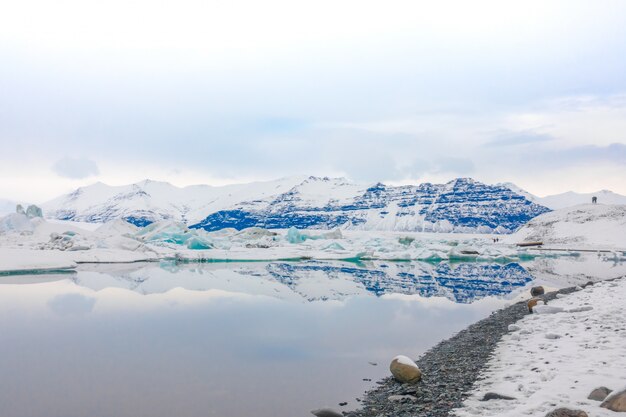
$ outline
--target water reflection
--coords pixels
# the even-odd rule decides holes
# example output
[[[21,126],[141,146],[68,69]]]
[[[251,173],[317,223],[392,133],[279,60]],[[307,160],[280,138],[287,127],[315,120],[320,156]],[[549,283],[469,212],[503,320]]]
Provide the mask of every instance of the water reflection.
[[[468,303],[487,296],[508,294],[517,287],[522,287],[534,278],[518,263],[500,264],[465,263],[459,264],[439,263],[433,264],[417,262],[406,262],[390,264],[385,263],[365,265],[359,267],[316,262],[308,263],[274,263],[267,265],[266,269],[271,277],[297,291],[302,281],[308,281],[316,273],[324,274],[328,279],[349,280],[359,284],[367,291],[379,296],[385,294],[418,294],[425,297],[440,296],[462,303]],[[326,299],[331,298],[337,294],[330,293],[320,298]],[[316,299],[302,294],[309,300]]]
[[[163,263],[159,265],[147,265],[141,268],[124,266],[111,270],[101,266],[92,266],[72,278],[79,285],[97,290],[109,287],[125,288],[144,294],[161,293],[177,287],[193,290],[204,290],[216,289],[233,292],[271,296],[284,299],[323,300],[343,300],[351,296],[380,296],[386,294],[417,294],[425,297],[440,296],[461,303],[469,303],[488,296],[503,296],[520,287],[527,285],[534,277],[518,263],[501,264],[465,263],[460,264],[407,262],[392,263],[378,262],[361,263],[310,261],[304,262],[194,264]]]
[[[74,275],[0,277],[0,400],[3,417],[76,416],[161,417],[232,416],[284,417],[307,416],[312,409],[347,401],[349,409],[358,407],[357,397],[377,379],[387,375],[388,359],[400,353],[415,357],[432,345],[501,306],[504,302],[490,297],[471,304],[461,304],[439,297],[410,299],[390,294],[397,288],[408,294],[411,287],[400,283],[414,280],[398,274],[412,270],[409,265],[387,266],[318,263],[278,264],[166,265],[129,265],[85,267]],[[372,286],[386,291],[372,291]]]
[[[73,275],[0,277],[0,401],[3,417],[75,416],[168,417],[226,416],[285,417],[307,416],[312,409],[347,401],[350,409],[358,406],[356,398],[376,380],[387,375],[388,360],[399,353],[415,357],[431,346],[490,313],[532,280],[524,264],[437,264],[376,262],[359,264],[334,262],[279,263],[99,265],[83,266]],[[567,261],[533,263],[527,268],[547,279],[556,279],[557,271],[579,270],[586,264]],[[624,266],[595,259],[592,270],[599,271],[604,264],[606,276],[622,271]]]

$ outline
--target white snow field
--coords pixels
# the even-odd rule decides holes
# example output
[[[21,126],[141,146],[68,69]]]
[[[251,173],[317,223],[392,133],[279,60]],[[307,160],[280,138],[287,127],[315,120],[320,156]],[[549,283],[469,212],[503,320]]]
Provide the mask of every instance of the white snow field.
[[[541,241],[547,246],[569,249],[626,249],[626,205],[585,204],[553,211],[535,217],[513,234],[503,238],[504,242],[515,243],[529,241]]]
[[[525,317],[517,323],[520,329],[509,332],[500,342],[482,377],[474,386],[474,392],[455,413],[458,417],[489,416],[511,417],[526,416],[544,416],[551,410],[561,407],[584,410],[589,416],[602,417],[617,416],[621,414],[600,407],[600,402],[586,399],[593,389],[604,386],[618,392],[626,386],[626,323],[624,319],[626,315],[626,277],[612,281],[604,281],[550,302],[544,309],[549,314],[533,314]],[[516,398],[513,400],[500,400],[480,401],[486,392],[492,392]],[[549,310],[563,310],[550,315]]]
[[[592,197],[596,197],[599,204],[614,205],[622,205],[626,204],[626,196],[618,194],[608,190],[602,190],[594,193],[585,193],[567,192],[535,199],[534,201],[539,204],[543,205],[554,210],[585,204],[591,203]]]
[[[612,205],[622,205],[626,204],[626,196],[607,190],[602,190],[590,193],[579,193],[571,191],[558,194],[541,197],[532,194],[512,183],[502,183],[498,184],[508,188],[516,193],[525,197],[531,201],[549,208],[553,210],[557,210],[574,206],[588,204],[592,202],[592,197],[596,197],[599,204]]]

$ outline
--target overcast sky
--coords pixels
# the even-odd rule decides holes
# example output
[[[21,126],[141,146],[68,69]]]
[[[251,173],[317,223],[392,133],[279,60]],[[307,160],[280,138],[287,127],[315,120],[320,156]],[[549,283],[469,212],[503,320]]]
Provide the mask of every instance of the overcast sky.
[[[397,183],[440,182],[464,175],[489,183],[510,181],[540,196],[570,190],[589,192],[605,188],[626,194],[626,2],[622,1],[354,1],[137,1],[22,1],[0,2],[0,197],[39,202],[89,183],[125,184],[148,178],[186,185],[197,183],[223,184],[303,174],[344,176],[356,181]]]

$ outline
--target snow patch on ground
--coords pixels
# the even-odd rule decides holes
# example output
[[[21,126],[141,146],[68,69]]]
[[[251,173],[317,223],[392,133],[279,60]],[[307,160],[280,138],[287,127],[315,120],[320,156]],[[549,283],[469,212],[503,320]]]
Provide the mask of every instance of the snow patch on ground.
[[[503,238],[503,242],[514,243],[543,241],[544,246],[548,245],[560,248],[568,248],[583,249],[587,248],[600,249],[626,249],[626,205],[616,205],[586,204],[562,209],[540,215],[530,221],[515,233]]]

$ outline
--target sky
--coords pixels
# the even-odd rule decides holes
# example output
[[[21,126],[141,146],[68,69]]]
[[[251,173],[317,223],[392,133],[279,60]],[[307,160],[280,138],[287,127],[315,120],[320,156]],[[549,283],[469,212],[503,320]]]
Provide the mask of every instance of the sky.
[[[96,1],[0,0],[0,198],[39,203],[96,181],[118,186],[150,178],[182,186],[201,183],[217,185],[272,179],[294,175],[343,176],[355,181],[397,184],[446,181],[458,177],[471,177],[488,183],[511,182],[539,196],[567,191],[591,192],[606,188],[626,195],[626,1],[394,1],[313,1]]]

